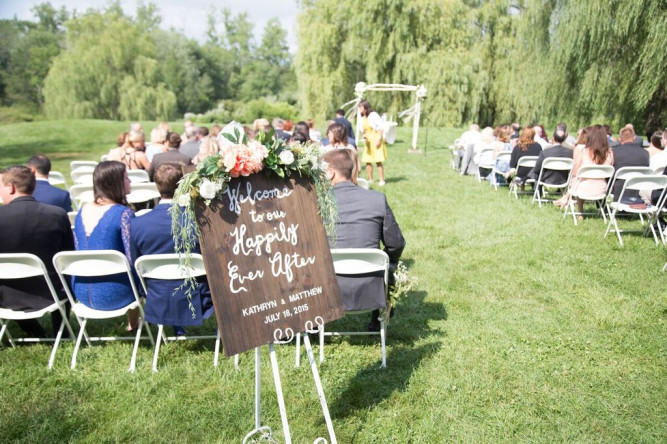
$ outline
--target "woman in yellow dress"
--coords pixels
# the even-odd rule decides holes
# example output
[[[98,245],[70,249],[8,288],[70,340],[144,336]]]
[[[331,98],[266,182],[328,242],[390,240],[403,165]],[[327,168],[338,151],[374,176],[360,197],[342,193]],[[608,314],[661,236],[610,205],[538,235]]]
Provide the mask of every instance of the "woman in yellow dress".
[[[363,100],[359,104],[362,121],[364,148],[362,155],[362,162],[366,163],[366,170],[369,182],[373,183],[373,163],[377,164],[379,179],[378,186],[385,186],[384,168],[383,165],[387,157],[386,145],[384,140],[382,120],[378,113],[373,111],[369,101]]]

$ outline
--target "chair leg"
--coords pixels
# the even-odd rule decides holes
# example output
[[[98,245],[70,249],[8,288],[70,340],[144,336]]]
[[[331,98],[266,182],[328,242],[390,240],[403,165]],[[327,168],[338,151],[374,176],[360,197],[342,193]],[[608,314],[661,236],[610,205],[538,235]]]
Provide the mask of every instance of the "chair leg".
[[[385,344],[386,336],[386,324],[384,320],[380,320],[381,325],[380,332],[381,340],[382,360],[382,364],[381,368],[386,368],[386,342]]]
[[[8,340],[11,346],[11,347],[15,347],[15,345],[13,339],[10,334],[7,328],[7,323],[4,321],[0,320],[0,324],[3,326],[0,329],[0,344],[2,343],[2,339],[6,332],[7,338]]]
[[[221,340],[220,335],[220,330],[216,328],[216,339],[214,355],[214,361],[213,363],[214,367],[217,367],[219,362],[219,353]]]
[[[79,348],[81,344],[81,341],[85,333],[85,328],[87,323],[87,319],[83,318],[81,321],[79,334],[78,334],[73,353],[71,361],[71,366],[69,367],[73,370],[75,368],[76,364],[76,360]]]
[[[56,336],[50,357],[47,366],[47,370],[51,370],[53,366],[57,350],[64,330],[66,322],[67,322],[65,318],[63,318],[60,327]]]
[[[158,334],[157,332],[158,339],[155,344],[154,356],[153,357],[152,370],[154,373],[158,371],[157,368],[157,363],[159,352],[160,346],[163,339],[166,341],[166,339],[164,336],[164,327],[162,324],[158,324]]]
[[[136,366],[136,356],[138,349],[139,343],[141,339],[141,334],[143,326],[143,318],[139,318],[139,324],[137,328],[131,360],[129,370],[130,373],[134,373]],[[153,343],[152,336],[148,336],[151,338],[151,342]]]

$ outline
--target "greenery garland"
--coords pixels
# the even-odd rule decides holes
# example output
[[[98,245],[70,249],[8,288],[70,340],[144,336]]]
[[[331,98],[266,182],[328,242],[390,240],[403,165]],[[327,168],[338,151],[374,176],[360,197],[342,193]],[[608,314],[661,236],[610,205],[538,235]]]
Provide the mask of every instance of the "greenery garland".
[[[317,144],[297,144],[289,146],[281,139],[273,137],[274,131],[265,132],[261,131],[255,140],[249,142],[246,135],[235,126],[234,134],[222,133],[231,144],[221,149],[220,153],[206,157],[197,167],[196,170],[184,176],[180,181],[170,209],[172,220],[172,235],[175,246],[175,251],[180,257],[180,265],[186,269],[191,269],[191,253],[202,233],[196,221],[195,207],[200,201],[209,205],[213,199],[221,197],[232,178],[247,176],[258,173],[275,174],[284,179],[296,174],[310,178],[314,183],[317,195],[318,211],[322,219],[327,235],[331,238],[335,238],[335,226],[338,216],[337,207],[332,185],[325,175],[327,164],[320,159],[321,149]],[[176,291],[185,289],[194,318],[195,310],[190,298],[198,283],[194,277],[189,277]]]

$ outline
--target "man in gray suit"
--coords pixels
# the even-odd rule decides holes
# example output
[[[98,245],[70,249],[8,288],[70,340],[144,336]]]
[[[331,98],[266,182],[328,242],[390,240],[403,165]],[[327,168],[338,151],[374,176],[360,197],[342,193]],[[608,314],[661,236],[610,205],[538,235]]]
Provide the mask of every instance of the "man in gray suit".
[[[573,150],[564,146],[564,143],[568,136],[565,131],[558,129],[553,133],[553,138],[555,145],[549,148],[542,150],[539,155],[534,168],[529,172],[528,177],[532,179],[538,180],[544,159],[554,157],[573,158]],[[553,170],[544,170],[542,179],[546,184],[561,185],[567,181],[569,175],[569,171]]]
[[[339,219],[336,225],[336,241],[330,240],[330,246],[337,248],[372,248],[379,249],[381,243],[390,259],[390,282],[405,245],[405,240],[383,193],[364,189],[355,185],[352,181],[352,174],[354,167],[354,161],[347,150],[332,150],[325,154],[324,159],[328,164],[327,177],[332,181],[337,202]],[[368,330],[377,331],[380,326],[378,320],[379,308],[386,308],[386,291],[383,280],[383,272],[368,275],[351,277],[337,276],[338,281],[345,310],[374,310]]]

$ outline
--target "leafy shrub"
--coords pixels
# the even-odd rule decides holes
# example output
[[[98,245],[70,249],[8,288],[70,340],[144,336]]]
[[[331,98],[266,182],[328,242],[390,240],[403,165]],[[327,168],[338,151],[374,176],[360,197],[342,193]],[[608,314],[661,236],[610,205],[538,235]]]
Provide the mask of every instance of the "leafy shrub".
[[[15,107],[0,107],[0,123],[30,122],[35,120],[35,116],[31,113],[23,109]]]

